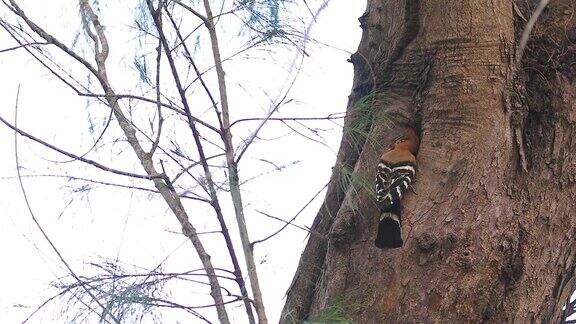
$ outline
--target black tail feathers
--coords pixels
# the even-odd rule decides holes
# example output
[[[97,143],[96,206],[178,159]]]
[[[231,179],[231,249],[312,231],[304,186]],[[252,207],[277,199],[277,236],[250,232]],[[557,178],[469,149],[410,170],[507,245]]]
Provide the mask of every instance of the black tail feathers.
[[[375,245],[379,248],[383,249],[392,248],[397,248],[402,247],[403,243],[401,231],[401,219],[399,215],[394,213],[386,212],[381,214],[381,219],[378,226],[378,231],[377,236],[375,241]]]

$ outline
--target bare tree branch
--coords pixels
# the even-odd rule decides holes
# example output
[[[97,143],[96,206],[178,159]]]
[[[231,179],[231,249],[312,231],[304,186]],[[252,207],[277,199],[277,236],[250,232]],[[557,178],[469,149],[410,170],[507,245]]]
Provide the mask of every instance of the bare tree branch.
[[[322,238],[326,238],[325,236],[320,233],[316,231],[314,231],[307,227],[303,227],[299,225],[290,222],[278,217],[269,214],[258,210],[255,211],[269,218],[277,220],[287,225],[289,225],[302,230],[308,233],[318,236]]]
[[[254,304],[258,318],[260,324],[267,324],[267,319],[254,258],[253,251],[253,245],[251,245],[247,229],[240,189],[237,163],[235,156],[230,126],[229,107],[225,77],[225,73],[223,68],[213,14],[208,0],[203,1],[207,19],[205,22],[209,33],[213,57],[216,70],[222,113],[222,130],[225,148],[231,197],[233,203],[240,236],[243,249],[254,300]]]
[[[258,117],[250,118],[245,118],[239,119],[230,124],[231,127],[238,123],[244,122],[255,121],[311,121],[334,120],[338,120],[343,119],[346,117],[344,114],[340,115],[340,114],[335,113],[324,117],[291,117],[261,118],[256,118]]]
[[[158,100],[155,100],[140,96],[129,94],[117,94],[116,97],[118,99],[133,99],[155,104],[158,105]],[[199,124],[219,134],[220,134],[220,130],[209,124],[193,116],[190,117]],[[186,116],[185,112],[179,108],[175,107],[172,105],[160,102],[159,104],[163,107],[174,111],[181,115]],[[78,93],[79,96],[103,98],[107,96],[104,94],[79,93]]]
[[[179,75],[162,28],[159,18],[156,14],[151,0],[146,0],[150,13],[151,13],[158,31],[159,37],[162,42],[166,56],[170,66],[177,90],[181,98],[182,103],[188,119],[188,123],[190,128],[200,157],[200,161],[203,168],[210,196],[212,200],[212,204],[215,211],[222,230],[223,235],[225,239],[227,248],[236,272],[238,285],[239,285],[243,296],[247,296],[244,281],[241,275],[241,269],[239,265],[230,235],[220,207],[211,172],[207,163],[202,143],[194,121],[191,117],[190,107],[180,80]],[[251,309],[249,304],[245,304],[247,314],[250,320]],[[221,318],[221,322],[228,322],[228,318]]]
[[[71,158],[85,163],[93,166],[102,170],[112,173],[133,178],[148,179],[148,180],[162,178],[162,175],[144,175],[136,174],[114,169],[103,165],[97,162],[76,155],[65,151],[34,136],[18,128],[10,123],[0,116],[0,121],[13,130],[22,136],[26,137],[34,141],[59,153],[67,156]]]
[[[222,120],[220,112],[218,111],[218,107],[213,95],[203,79],[202,75],[194,61],[192,55],[187,46],[177,26],[175,21],[169,11],[167,7],[165,7],[165,11],[171,22],[174,30],[183,47],[185,52],[185,56],[188,61],[193,68],[197,77],[210,100],[215,111],[220,125],[221,130],[223,128],[222,124]],[[222,135],[222,132],[219,133]]]
[[[248,149],[255,139],[257,138],[258,134],[274,113],[276,113],[281,105],[290,101],[286,99],[288,95],[295,83],[298,77],[301,68],[304,61],[304,56],[302,56],[298,66],[296,74],[290,82],[288,87],[281,99],[271,108],[265,117],[256,128],[248,138],[248,139],[244,141],[244,146],[239,150],[240,152],[236,158],[235,162],[238,163],[244,154]]]
[[[104,181],[81,177],[67,175],[51,174],[30,174],[26,175],[21,175],[22,178],[48,177],[57,178],[64,178],[69,180],[78,181],[82,181],[99,185],[110,186],[120,188],[135,190],[143,191],[153,193],[160,193],[159,191],[139,186],[133,185],[129,185]],[[177,195],[182,198],[199,201],[207,203],[211,201],[199,196],[191,196],[184,193]],[[14,177],[0,177],[0,180],[12,179]]]
[[[115,116],[127,139],[144,168],[149,175],[158,175],[151,157],[143,150],[138,141],[135,134],[135,130],[124,115],[119,106],[116,95],[112,89],[108,80],[105,63],[108,53],[108,44],[104,30],[97,17],[87,0],[80,0],[81,11],[90,22],[96,31],[96,38],[94,42],[96,55],[95,56],[97,67],[96,72],[101,85],[106,95],[106,99],[113,110]],[[196,234],[196,230],[190,222],[187,214],[182,204],[173,187],[164,173],[161,179],[155,178],[153,182],[169,206],[182,225],[183,233],[190,239],[196,250],[208,275],[208,279],[210,283],[212,297],[215,301],[217,313],[219,318],[222,323],[229,323],[228,318],[220,290],[220,285],[216,277],[214,277],[214,270],[210,257],[206,252],[202,243]],[[188,113],[189,120],[191,118],[189,111]]]
[[[182,170],[172,178],[172,183],[174,183],[185,173],[186,173],[192,168],[201,164],[201,162],[194,162],[185,168],[182,168]],[[215,158],[220,157],[224,155],[224,153],[223,153],[212,156],[206,158],[209,160]]]
[[[179,0],[172,0],[176,3],[184,8],[189,11],[198,18],[203,21],[204,24],[208,25],[208,19],[197,11],[195,10],[191,7],[183,3]]]
[[[0,53],[8,52],[11,51],[25,47],[29,46],[46,45],[51,44],[47,42],[33,42],[29,43],[23,44],[4,49],[0,49]]]
[[[18,5],[14,0],[9,0],[11,7],[4,1],[3,2],[8,8],[21,18],[22,18],[27,25],[37,34],[49,43],[50,43],[56,46],[73,58],[78,62],[83,65],[94,75],[98,77],[97,70],[87,61],[83,58],[78,55],[73,51],[44,30],[29,19],[22,9]]]
[[[288,221],[279,229],[273,233],[262,239],[254,241],[250,244],[255,245],[264,242],[272,238],[278,234],[282,231],[289,225],[291,225],[294,220],[311,204],[328,185],[328,183],[322,187],[292,218]]]
[[[159,144],[162,132],[162,128],[164,120],[162,114],[162,105],[160,104],[161,100],[160,80],[161,64],[162,44],[160,40],[159,40],[157,48],[156,61],[156,101],[158,118],[158,122],[157,135],[148,154],[151,156],[153,156]]]
[[[23,47],[30,55],[50,72],[54,76],[65,84],[70,88],[77,93],[81,92],[78,87],[74,85],[68,80],[57,72],[37,55],[37,54],[32,51],[27,47]],[[8,24],[4,21],[0,20],[0,25],[18,44],[22,45],[26,44],[18,38],[13,27]],[[52,63],[51,59],[46,56],[43,52],[38,52],[42,55],[48,60]],[[8,6],[5,1],[2,2]]]
[[[109,106],[125,137],[145,171],[146,175],[136,175],[136,178],[152,180],[157,190],[82,178],[74,179],[100,184],[160,193],[182,226],[182,232],[193,244],[201,260],[209,282],[214,303],[203,307],[216,307],[220,322],[229,323],[225,304],[240,300],[244,302],[250,323],[255,323],[251,308],[253,303],[261,323],[268,323],[260,290],[254,257],[254,245],[259,242],[250,243],[242,201],[238,171],[238,163],[253,141],[258,138],[258,133],[269,120],[301,120],[296,118],[288,119],[272,118],[280,106],[287,102],[288,89],[280,100],[273,104],[264,119],[248,118],[230,123],[230,112],[223,66],[224,61],[221,57],[215,26],[218,15],[213,14],[208,0],[204,0],[205,16],[179,0],[173,1],[200,19],[209,32],[218,84],[220,103],[216,102],[193,58],[180,31],[165,0],[158,0],[158,6],[154,9],[153,0],[145,0],[158,32],[158,43],[156,61],[156,99],[149,99],[142,96],[116,94],[106,71],[106,60],[110,51],[105,28],[92,8],[90,0],[79,0],[83,26],[94,52],[94,60],[83,57],[58,40],[27,17],[14,0],[0,0],[19,16],[36,35],[32,36],[28,32],[18,35],[16,41],[21,45],[14,48],[24,48],[57,77],[82,96],[93,97]],[[239,286],[243,296],[228,295],[238,298],[233,301],[225,301],[221,295],[228,291],[220,285],[209,256],[198,238],[198,233],[191,223],[180,198],[190,197],[177,193],[173,183],[185,173],[189,174],[210,196],[210,200],[196,197],[190,198],[211,203],[220,224],[234,267],[235,280]],[[227,174],[254,297],[253,301],[249,297],[218,199],[219,178],[212,178],[212,173],[218,166],[209,165],[205,152],[211,151],[210,143],[223,150],[226,157]],[[197,78],[192,83],[199,80],[210,100],[218,118],[219,126],[215,127],[192,115],[186,95],[186,88],[182,84],[174,60],[177,55],[174,50],[180,46],[184,49],[184,57],[189,61],[188,74],[192,65]],[[177,151],[162,149],[167,129],[163,130],[165,107],[187,118],[199,156],[199,162],[186,150]],[[101,90],[87,89],[69,74],[72,70],[59,65],[50,58],[42,59],[43,50],[24,43],[35,38],[46,40],[46,45],[52,44],[79,63],[95,76],[103,90],[103,94],[95,94]],[[151,131],[141,131],[127,111],[118,102],[122,99],[133,99],[155,104],[158,120],[150,116]],[[181,103],[174,104],[171,98],[163,97],[160,81],[162,51],[165,52]],[[231,126],[239,122],[260,120],[257,128],[236,152],[233,144]],[[170,20],[177,36],[177,46],[170,47],[162,25],[162,8]],[[161,159],[159,170],[158,158],[163,152],[181,167],[172,181],[167,175]],[[213,137],[203,137],[197,128],[198,123],[219,134],[225,147],[214,143]],[[156,298],[154,306],[187,308],[191,307]],[[205,178],[194,176],[190,170],[197,165],[202,166]],[[147,153],[142,146],[147,140],[138,141],[141,132],[151,144],[151,148]],[[97,145],[106,130],[106,126],[88,153]],[[275,235],[289,225],[310,231],[284,220],[285,225]],[[86,163],[85,154],[78,158],[74,155],[67,155]],[[182,166],[183,158],[193,162],[187,167]],[[330,117],[325,120],[337,119],[342,117]],[[170,165],[167,172],[174,172]],[[15,131],[24,136],[15,126]],[[147,33],[156,38],[151,31]],[[179,150],[178,143],[173,146]],[[131,176],[130,172],[122,174]],[[313,118],[303,120],[317,120]],[[212,157],[223,156],[219,154]],[[209,150],[204,150],[203,145]]]

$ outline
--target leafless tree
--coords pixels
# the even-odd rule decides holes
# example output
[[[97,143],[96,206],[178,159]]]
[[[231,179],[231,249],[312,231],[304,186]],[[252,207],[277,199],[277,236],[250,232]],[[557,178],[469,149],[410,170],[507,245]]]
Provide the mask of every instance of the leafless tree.
[[[299,118],[276,117],[278,110],[289,101],[288,94],[296,79],[301,61],[306,54],[307,24],[301,30],[281,27],[278,20],[279,2],[240,1],[214,9],[216,2],[205,0],[198,4],[177,0],[143,0],[139,3],[140,17],[135,26],[146,56],[134,62],[141,76],[142,92],[123,92],[116,68],[110,61],[111,52],[124,50],[111,40],[113,32],[106,27],[106,18],[97,7],[98,2],[79,0],[78,5],[85,47],[71,44],[52,33],[49,26],[42,26],[17,0],[2,0],[3,4],[10,14],[0,20],[0,26],[17,44],[0,50],[4,52],[25,51],[61,82],[92,103],[108,107],[109,113],[106,125],[90,150],[82,154],[72,153],[34,135],[34,130],[25,130],[1,115],[0,121],[17,134],[78,162],[86,164],[116,176],[130,179],[132,184],[78,176],[44,175],[51,177],[63,177],[88,183],[143,191],[160,195],[182,228],[182,232],[193,246],[202,263],[202,269],[183,273],[161,272],[161,265],[146,273],[130,273],[115,263],[93,264],[98,273],[91,276],[77,274],[51,242],[52,246],[66,267],[72,281],[62,280],[54,285],[62,291],[54,297],[66,295],[104,322],[120,322],[136,311],[132,308],[135,303],[145,310],[154,307],[180,308],[204,321],[209,321],[196,310],[211,307],[216,309],[219,322],[230,323],[226,304],[242,302],[248,322],[255,323],[254,309],[259,323],[268,323],[254,256],[254,246],[272,237],[291,224],[292,220],[281,220],[286,224],[265,239],[252,241],[248,233],[238,166],[244,155],[259,138],[259,133],[267,123],[279,121],[286,124],[308,120],[340,120],[343,116]],[[275,42],[297,49],[286,87],[277,98],[272,98],[269,110],[261,117],[232,120],[234,102],[229,101],[224,61],[253,49],[264,48]],[[194,222],[194,210],[185,206],[184,200],[207,204],[213,209],[233,270],[220,269],[215,266]],[[119,126],[122,140],[135,156],[143,173],[123,171],[119,166],[108,166],[88,156],[97,149],[108,130]],[[191,284],[208,285],[213,302],[205,305],[185,305],[169,301],[157,288],[172,280],[184,280]],[[219,36],[219,20],[235,17],[249,30],[246,43],[229,57],[224,57]],[[208,36],[211,53],[210,65],[196,63],[194,51],[194,35],[203,33]],[[232,202],[244,258],[239,257],[223,207],[223,198]],[[257,126],[242,129],[249,134],[239,141],[233,128],[250,123]],[[222,285],[222,280],[234,280],[240,293],[233,293]],[[152,109],[135,114],[133,104]],[[201,90],[203,99],[191,94],[191,86]],[[183,126],[188,130],[178,130],[178,135],[167,127]],[[42,227],[29,204],[31,215],[42,232]],[[243,268],[248,272],[250,292],[244,279]],[[87,74],[94,83],[79,82]],[[208,110],[199,107],[198,102],[208,102]],[[149,122],[150,132],[141,126],[144,121]],[[271,14],[261,14],[262,8],[268,8]],[[192,185],[181,185],[185,177]],[[21,174],[19,165],[18,179],[28,176]],[[195,150],[184,149],[182,145],[188,145]],[[222,192],[228,193],[230,198],[224,198]],[[44,303],[33,314],[44,308]],[[317,14],[312,12],[312,21]]]

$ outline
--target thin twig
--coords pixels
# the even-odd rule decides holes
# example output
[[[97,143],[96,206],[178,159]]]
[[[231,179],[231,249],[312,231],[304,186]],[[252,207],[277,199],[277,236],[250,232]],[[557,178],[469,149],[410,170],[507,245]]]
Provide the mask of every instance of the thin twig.
[[[59,48],[73,58],[78,62],[86,67],[94,76],[98,77],[97,71],[88,61],[81,57],[73,51],[68,47],[49,34],[43,29],[30,20],[21,8],[17,4],[14,0],[9,0],[11,7],[9,5],[8,8],[24,20],[27,25],[37,34],[49,43],[53,44]]]
[[[166,13],[170,20],[175,31],[177,36],[181,43],[185,52],[185,56],[193,68],[197,77],[206,93],[216,113],[221,129],[223,128],[221,115],[219,111],[218,112],[218,107],[213,95],[204,80],[201,73],[198,68],[193,59],[192,54],[189,50],[179,30],[175,21],[169,11],[167,7],[165,7]]]
[[[155,104],[158,104],[158,101],[141,96],[128,94],[117,94],[116,97],[118,99],[133,99]],[[192,119],[199,124],[219,134],[220,134],[220,130],[198,118],[191,116]],[[186,114],[183,110],[172,105],[160,102],[159,104],[163,107],[174,111],[181,115],[186,116]],[[80,93],[76,93],[80,96],[93,97],[100,98],[104,98],[107,96],[104,94]]]
[[[269,214],[258,210],[254,210],[257,212],[269,218],[277,220],[287,225],[289,225],[302,230],[306,232],[317,236],[321,238],[326,238],[326,236],[316,231],[311,230],[310,228],[301,226],[290,222],[278,217]]]
[[[292,165],[295,165],[301,162],[300,160],[292,161],[291,163],[278,166],[271,162],[264,159],[259,159],[259,160],[273,165],[274,168],[270,170],[265,171],[255,175],[240,182],[241,186],[262,176],[275,172],[281,171],[286,168]]]
[[[35,310],[30,313],[21,323],[21,324],[25,324],[26,323],[36,314],[45,306],[55,299],[62,296],[72,289],[66,289],[59,292],[59,293],[52,296],[47,299],[38,306],[37,306]]]
[[[47,45],[51,43],[45,42],[33,42],[31,43],[23,44],[16,46],[4,49],[0,49],[0,53],[8,52],[11,51],[25,47],[29,46],[42,45]]]
[[[288,222],[279,229],[273,233],[262,239],[258,240],[255,241],[250,244],[255,245],[264,242],[270,239],[278,234],[282,231],[289,225],[291,225],[294,220],[311,204],[328,185],[329,184],[326,184],[294,215]]]
[[[295,83],[299,75],[299,73],[304,62],[304,56],[301,56],[301,61],[300,59],[299,65],[295,74],[284,94],[280,100],[273,107],[264,118],[244,143],[244,145],[235,159],[237,164],[246,152],[255,139],[257,138],[258,134],[265,125],[270,119],[274,113],[276,113],[281,105],[287,102],[287,97]]]
[[[83,157],[85,157],[86,156],[95,149],[103,138],[106,132],[111,124],[113,114],[111,110],[106,120],[106,123],[99,135],[90,148],[80,155],[78,156]],[[69,159],[71,160],[63,161],[54,161],[57,163],[70,163],[76,161],[76,159]]]
[[[18,136],[17,132],[18,108],[18,103],[20,90],[20,86],[18,86],[15,105],[15,127],[12,129],[15,131],[14,142],[16,169],[20,186],[27,208],[32,219],[39,231],[58,257],[61,262],[72,276],[97,305],[101,307],[103,311],[103,315],[100,319],[109,322],[106,318],[108,314],[112,320],[117,323],[120,323],[118,319],[108,310],[92,292],[90,288],[78,276],[49,237],[37,219],[30,204],[22,179],[21,175],[18,151]],[[86,306],[93,312],[98,315],[98,313],[88,305]]]
[[[244,122],[255,121],[262,121],[266,120],[271,121],[313,121],[330,120],[334,120],[343,119],[346,117],[344,114],[337,116],[333,116],[338,113],[334,113],[324,117],[285,117],[265,118],[261,118],[263,117],[257,118],[258,117],[250,118],[245,118],[239,119],[230,124],[231,127],[238,123]]]
[[[160,81],[161,64],[162,44],[159,39],[158,43],[156,59],[156,101],[158,117],[158,124],[157,135],[148,154],[152,156],[156,150],[159,144],[162,132],[162,128],[164,121],[162,114],[161,96]]]
[[[174,0],[174,2],[181,6],[192,13],[194,15],[198,18],[203,21],[203,23],[207,25],[208,23],[208,19],[197,11],[195,10],[191,7],[185,4],[178,0]]]
[[[155,176],[136,174],[123,171],[111,168],[103,165],[95,161],[84,158],[68,152],[61,149],[38,138],[18,128],[10,123],[0,116],[0,121],[13,130],[22,136],[26,137],[38,143],[59,153],[74,159],[93,166],[102,170],[119,175],[142,179],[147,179],[149,180],[157,178],[161,178],[161,176]]]
[[[77,86],[73,85],[72,83],[57,72],[27,47],[23,47],[32,57],[49,71],[53,75],[77,93],[81,92],[80,91]],[[21,40],[16,37],[15,31],[12,26],[8,25],[4,21],[0,20],[0,25],[18,44],[22,45],[24,44]],[[46,56],[43,52],[39,51],[40,54],[46,58],[49,62],[55,63],[51,59]],[[74,81],[78,83],[75,79]]]
[[[182,168],[182,170],[171,179],[172,183],[175,183],[184,173],[188,173],[190,169],[196,166],[201,164],[201,162],[196,162],[198,161],[191,163],[188,167],[184,168]],[[215,158],[220,157],[224,155],[224,153],[220,153],[206,158],[209,160]]]
[[[87,178],[67,175],[51,174],[30,174],[26,175],[21,175],[22,178],[48,177],[57,178],[64,178],[69,180],[78,181],[83,181],[100,185],[116,187],[121,188],[135,190],[133,189],[153,193],[161,193],[157,190],[151,189],[139,186],[122,184],[103,181]],[[199,196],[192,196],[185,194],[179,194],[178,196],[182,198],[199,201],[207,203],[211,202],[207,199],[203,198]],[[15,178],[13,177],[0,177],[0,180],[5,180]]]

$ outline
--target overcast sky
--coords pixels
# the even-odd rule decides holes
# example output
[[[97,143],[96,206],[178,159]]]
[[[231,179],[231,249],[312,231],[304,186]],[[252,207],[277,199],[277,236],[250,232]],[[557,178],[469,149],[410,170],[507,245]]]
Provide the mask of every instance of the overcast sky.
[[[199,261],[188,241],[178,234],[179,225],[158,195],[43,175],[68,175],[121,183],[130,182],[69,159],[22,138],[18,138],[18,151],[25,187],[33,211],[55,244],[78,273],[94,273],[94,268],[87,263],[117,260],[129,270],[145,272],[162,263],[164,271],[185,271],[198,267]],[[252,240],[265,237],[283,224],[263,216],[257,210],[286,219],[293,217],[328,181],[338,147],[341,131],[338,121],[291,124],[297,132],[280,123],[271,123],[264,128],[256,145],[250,149],[240,164],[241,180],[248,181],[243,188],[247,220]],[[66,271],[32,222],[17,179],[13,132],[1,124],[0,138],[0,323],[21,322],[43,301],[55,292],[48,285],[66,275]],[[76,154],[81,154],[91,147],[108,118],[105,107],[77,96],[22,50],[0,53],[0,116],[13,122],[17,89],[20,85],[18,126],[36,136]],[[357,46],[361,33],[357,19],[362,13],[365,5],[362,1],[332,0],[313,28],[311,37],[329,46],[308,44],[304,65],[289,96],[292,101],[280,109],[281,116],[317,117],[344,111],[352,80],[352,65],[346,61]],[[295,75],[293,61],[297,54],[277,47],[272,51],[256,51],[227,62],[225,67],[231,91],[232,119],[262,116]],[[306,232],[290,226],[279,235],[256,247],[256,259],[269,320],[277,323],[285,295],[306,240]],[[118,36],[112,40],[111,77],[113,85],[122,91],[136,91],[139,73],[133,64],[133,49],[138,47],[136,37],[128,38],[134,18],[131,2],[110,5],[100,0],[101,17],[108,31]],[[44,27],[69,44],[73,44],[80,26],[76,1],[44,1],[20,0],[22,7]],[[101,145],[87,157],[131,172],[143,173],[133,155],[119,139],[120,132],[114,120]],[[210,209],[196,204],[186,203],[192,221],[201,232],[216,229]],[[174,298],[188,305],[209,302],[205,289],[190,287],[170,287]],[[207,234],[204,240],[216,266],[229,267],[220,234]],[[243,41],[237,30],[219,30],[225,54],[234,52]],[[66,304],[55,302],[53,307],[32,318],[31,323],[62,323],[55,310]],[[323,193],[304,210],[295,223],[304,226],[310,226],[323,197]],[[247,123],[234,134],[238,143],[256,125]],[[2,29],[0,33],[0,49],[16,45]],[[178,137],[188,136],[168,120],[167,134]],[[242,322],[242,311],[238,305],[229,308],[233,321]],[[206,53],[209,48],[200,46],[197,53],[200,64],[208,64]],[[231,227],[236,227],[229,205],[224,207]],[[134,105],[125,108],[138,112],[149,107]],[[166,315],[169,319],[190,318],[175,313]],[[214,320],[215,311],[202,311],[203,315]],[[208,107],[199,99],[194,107]],[[0,16],[8,17],[6,9],[0,8]],[[79,40],[75,48],[82,52],[83,45]],[[221,199],[228,200],[228,193],[221,193]],[[70,66],[70,71],[80,71],[78,67]],[[237,288],[228,282],[226,287]]]

